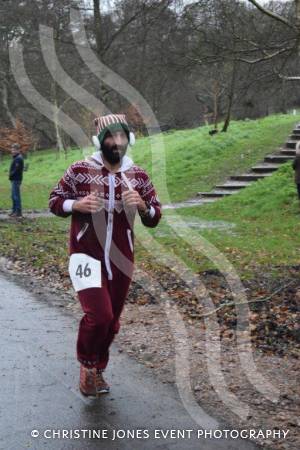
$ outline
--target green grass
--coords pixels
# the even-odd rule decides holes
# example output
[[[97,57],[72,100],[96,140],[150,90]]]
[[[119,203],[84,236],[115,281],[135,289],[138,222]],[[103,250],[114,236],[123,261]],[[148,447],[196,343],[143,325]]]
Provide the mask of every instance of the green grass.
[[[162,134],[165,150],[167,187],[171,201],[179,201],[195,196],[198,191],[210,190],[214,185],[223,181],[230,175],[244,170],[262,159],[267,154],[283,144],[294,125],[299,120],[300,116],[284,115],[274,115],[262,119],[241,121],[232,121],[228,132],[211,137],[208,133],[209,127],[202,127],[193,129],[169,132]],[[29,170],[24,173],[24,180],[22,186],[22,197],[24,209],[44,209],[48,207],[48,199],[50,191],[63,174],[65,169],[73,162],[83,158],[82,152],[76,149],[69,151],[66,159],[59,156],[54,150],[38,151],[28,155]],[[155,181],[160,179],[163,166],[164,149],[159,149],[152,162],[151,151],[151,140],[147,138],[140,138],[133,150],[132,155],[135,163],[145,168]],[[1,162],[0,171],[0,208],[10,208],[10,185],[7,179],[7,174],[11,158],[7,157]],[[166,201],[164,194],[159,192],[162,202]],[[92,153],[93,149],[89,147],[88,152]]]
[[[233,265],[242,278],[251,277],[257,271],[266,271],[275,276],[283,273],[285,267],[300,264],[300,236],[299,229],[300,209],[293,179],[293,171],[290,163],[286,163],[271,177],[257,182],[235,195],[204,206],[189,208],[182,208],[176,211],[187,224],[196,220],[209,221],[225,221],[235,224],[235,227],[223,230],[211,229],[193,230],[199,235],[215,246]],[[25,260],[34,267],[43,268],[47,271],[54,267],[56,272],[66,273],[68,231],[70,220],[55,217],[39,219],[34,221],[27,220],[23,223],[12,223],[0,222],[0,254],[13,258],[17,257]],[[218,267],[201,253],[197,253],[188,227],[186,231],[188,243],[175,233],[180,229],[168,226],[168,217],[174,215],[174,211],[165,210],[158,228],[148,230],[167,253],[175,252],[187,265],[197,272]],[[136,249],[136,264],[142,261],[150,266],[156,267],[157,261],[143,249],[138,243]]]
[[[196,220],[225,221],[235,224],[235,227],[226,230],[206,229],[198,232],[204,238],[218,248],[244,277],[253,275],[255,270],[267,270],[276,275],[283,270],[284,266],[300,265],[300,235],[299,230],[300,206],[297,196],[294,181],[294,173],[290,163],[286,163],[270,177],[258,181],[237,194],[200,207],[182,208],[177,211],[181,218],[187,222]],[[214,264],[206,258],[196,253],[192,245],[182,245],[181,240],[174,235],[174,231],[165,223],[161,224],[165,229],[165,237],[159,237],[159,230],[155,229],[153,233],[163,245],[172,247],[178,255],[185,259],[194,270],[201,271],[206,269],[215,268]],[[167,210],[164,215],[172,215],[173,211]]]
[[[148,230],[167,252],[175,252],[190,267],[197,272],[218,267],[200,251],[197,254],[189,226],[192,222],[203,221],[223,221],[235,224],[234,228],[222,229],[193,229],[197,235],[212,244],[231,262],[242,278],[250,277],[258,271],[267,271],[275,276],[283,272],[285,267],[300,264],[300,235],[299,231],[300,207],[296,192],[291,162],[285,164],[270,177],[257,181],[237,194],[200,207],[182,208],[176,211],[164,210],[162,220],[157,228]],[[273,140],[275,147],[286,139],[298,117],[278,116],[255,121],[233,122],[231,132],[227,135],[223,134],[210,140],[206,130],[200,129],[180,131],[164,135],[170,166],[168,170],[168,183],[174,199],[190,197],[194,192],[193,183],[200,189],[208,189],[231,173],[242,169],[246,159],[240,158],[240,154],[247,154],[248,160],[267,152],[266,148]],[[13,258],[23,258],[31,266],[48,270],[54,267],[57,272],[66,275],[67,261],[67,244],[70,219],[63,219],[54,217],[31,221],[27,219],[24,223],[0,222],[0,254]],[[32,191],[25,201],[27,207],[48,207],[41,202],[47,197],[49,188],[72,160],[78,159],[78,151],[69,154],[68,160],[55,160],[55,154],[49,151],[44,151],[30,157],[31,171],[31,185],[27,171],[25,183]],[[135,154],[136,162],[149,170],[149,139],[140,139]],[[136,263],[142,261],[150,266],[156,266],[157,262],[137,242],[136,251]],[[191,156],[192,148],[197,145],[201,151],[202,156],[199,160],[195,148],[191,164],[182,155],[184,151]],[[179,186],[176,177],[176,166],[184,173],[189,181]],[[176,213],[188,224],[186,230],[179,229]],[[173,215],[173,226],[168,225],[168,218]],[[178,231],[185,234],[187,241],[178,235]],[[1,185],[3,194],[9,187]],[[44,184],[38,184],[42,174]],[[217,155],[209,155],[213,148]]]
[[[12,260],[21,260],[25,261],[28,268],[44,269],[46,273],[52,269],[56,272],[67,274],[68,234],[70,223],[70,218],[62,219],[54,216],[50,218],[42,218],[34,220],[25,220],[21,223],[16,223],[0,221],[0,254],[5,256]]]

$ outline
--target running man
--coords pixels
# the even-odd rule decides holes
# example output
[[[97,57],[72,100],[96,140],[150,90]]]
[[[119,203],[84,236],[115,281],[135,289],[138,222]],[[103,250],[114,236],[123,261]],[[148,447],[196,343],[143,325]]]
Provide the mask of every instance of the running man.
[[[69,271],[73,286],[78,295],[84,314],[79,325],[77,344],[77,359],[80,363],[80,375],[79,388],[83,395],[95,396],[109,392],[110,387],[103,377],[103,373],[109,361],[109,348],[120,327],[119,320],[132,278],[134,266],[134,241],[133,226],[137,210],[144,227],[156,227],[161,217],[161,205],[149,176],[126,155],[128,145],[134,145],[134,135],[130,130],[124,114],[110,114],[94,119],[98,134],[92,138],[97,150],[92,156],[72,164],[66,171],[58,183],[50,193],[49,206],[51,212],[58,216],[65,217],[72,216],[71,221],[69,248]]]

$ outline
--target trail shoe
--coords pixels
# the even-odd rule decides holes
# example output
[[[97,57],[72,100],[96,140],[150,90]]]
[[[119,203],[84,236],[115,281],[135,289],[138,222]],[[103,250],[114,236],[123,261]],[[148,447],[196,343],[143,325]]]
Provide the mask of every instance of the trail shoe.
[[[102,369],[96,368],[95,377],[95,383],[96,395],[99,396],[104,393],[109,393],[110,389],[110,388],[109,384],[105,381],[103,377],[103,373],[104,369]]]
[[[81,364],[80,369],[80,379],[79,388],[81,393],[86,396],[96,396],[95,379],[95,369],[91,368],[87,368]]]

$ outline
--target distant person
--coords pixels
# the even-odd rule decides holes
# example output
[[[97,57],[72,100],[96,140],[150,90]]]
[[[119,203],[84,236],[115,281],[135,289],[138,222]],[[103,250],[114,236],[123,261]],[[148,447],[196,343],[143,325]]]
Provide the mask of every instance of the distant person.
[[[124,114],[110,114],[96,118],[97,135],[93,140],[97,151],[85,160],[75,162],[68,168],[56,186],[50,193],[49,206],[52,213],[62,217],[72,216],[69,245],[70,260],[69,271],[74,288],[78,295],[84,314],[79,325],[77,344],[77,359],[80,363],[80,375],[79,388],[83,395],[94,396],[109,392],[110,387],[102,375],[109,361],[109,348],[120,327],[119,320],[133,275],[134,253],[134,239],[133,228],[135,215],[137,211],[145,227],[156,227],[161,217],[161,206],[152,182],[146,172],[132,161],[126,154],[129,145],[135,141]]]
[[[294,160],[292,164],[292,166],[295,172],[295,182],[297,187],[298,197],[300,201],[300,149],[298,145],[297,146],[296,151],[296,155]]]
[[[22,218],[21,194],[20,189],[23,177],[24,166],[24,162],[23,157],[21,153],[20,144],[14,143],[11,148],[12,160],[9,171],[9,179],[11,182],[12,211],[9,215],[11,217]]]

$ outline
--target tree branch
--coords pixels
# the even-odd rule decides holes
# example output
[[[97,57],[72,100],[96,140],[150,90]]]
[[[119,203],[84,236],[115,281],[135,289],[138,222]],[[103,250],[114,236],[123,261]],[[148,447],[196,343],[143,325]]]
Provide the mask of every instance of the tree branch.
[[[268,55],[267,53],[264,57],[256,59],[257,60],[249,60],[241,58],[237,58],[238,61],[247,63],[248,64],[255,64],[260,62],[269,60],[279,55],[280,54],[288,52],[288,51],[293,49],[293,47],[288,47],[290,48],[285,48],[278,51],[274,53]],[[266,53],[265,51],[264,53]]]
[[[261,5],[255,0],[247,0],[252,4],[259,10],[266,15],[284,24],[290,28],[295,29],[295,28],[287,19],[280,15],[266,8]]]
[[[108,51],[112,44],[119,35],[126,29],[128,25],[132,22],[140,15],[140,11],[139,11],[131,17],[123,24],[121,26],[114,34],[104,48],[104,49],[101,53],[102,56]]]
[[[225,303],[214,309],[206,313],[199,315],[197,318],[207,317],[226,307],[246,304],[264,302],[269,300],[287,287],[291,285],[294,281],[292,281],[282,286],[273,292],[270,296],[266,297],[260,297],[253,300],[248,300],[241,302],[233,302]]]

